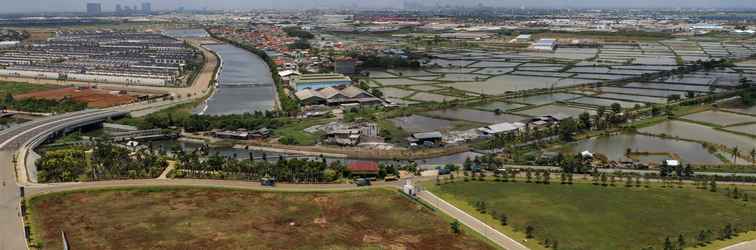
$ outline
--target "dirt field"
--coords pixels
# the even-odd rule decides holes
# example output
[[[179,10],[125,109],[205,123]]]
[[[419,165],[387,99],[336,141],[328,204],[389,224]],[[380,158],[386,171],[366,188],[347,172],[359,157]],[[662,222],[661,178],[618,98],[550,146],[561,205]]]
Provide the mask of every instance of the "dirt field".
[[[66,231],[72,249],[358,249],[492,249],[491,246],[468,235],[453,235],[447,222],[423,206],[412,202],[393,191],[380,189],[363,191],[318,193],[262,192],[235,190],[185,188],[147,188],[124,190],[104,190],[46,195],[31,199],[32,221],[37,241],[42,241],[42,249],[61,249],[60,231]]]
[[[86,102],[90,108],[102,108],[126,104],[133,102],[138,98],[128,95],[111,94],[110,91],[98,89],[85,88],[79,89],[71,87],[63,88],[40,91],[23,94],[15,96],[13,97],[20,100],[30,98],[44,99],[59,100],[68,97],[77,101]]]

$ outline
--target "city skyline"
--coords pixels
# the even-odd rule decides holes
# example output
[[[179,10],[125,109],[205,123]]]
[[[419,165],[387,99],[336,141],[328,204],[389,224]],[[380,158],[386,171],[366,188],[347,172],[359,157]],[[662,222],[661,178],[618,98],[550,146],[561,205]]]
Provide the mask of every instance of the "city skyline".
[[[231,10],[276,9],[338,8],[401,8],[406,1],[400,0],[357,1],[353,0],[327,0],[315,2],[302,0],[272,1],[268,0],[254,0],[250,1],[238,0],[221,0],[217,1],[201,0],[156,0],[150,1],[128,0],[102,0],[98,1],[64,0],[57,1],[41,0],[10,0],[0,12],[1,13],[58,12],[84,12],[87,3],[100,3],[104,12],[116,11],[116,5],[129,6],[140,5],[145,2],[152,3],[152,10],[172,10],[182,7],[190,9]],[[419,1],[425,6],[448,5],[464,5],[468,6],[483,5],[497,7],[557,8],[613,8],[622,7],[645,8],[749,8],[756,4],[756,0],[741,1],[737,0],[710,1],[704,0],[676,0],[664,1],[642,0],[629,2],[623,1],[575,0],[561,0],[557,1],[539,0],[531,0],[527,1],[521,0],[487,0],[471,1],[463,3],[446,0],[438,0],[436,1]]]

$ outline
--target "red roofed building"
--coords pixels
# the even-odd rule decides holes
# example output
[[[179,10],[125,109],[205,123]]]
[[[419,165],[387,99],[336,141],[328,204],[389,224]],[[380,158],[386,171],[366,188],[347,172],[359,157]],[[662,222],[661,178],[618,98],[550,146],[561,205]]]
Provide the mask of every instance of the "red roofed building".
[[[375,162],[353,162],[349,164],[348,164],[347,168],[354,177],[354,175],[363,176],[368,176],[375,175],[377,176],[379,172],[379,167],[377,163]]]

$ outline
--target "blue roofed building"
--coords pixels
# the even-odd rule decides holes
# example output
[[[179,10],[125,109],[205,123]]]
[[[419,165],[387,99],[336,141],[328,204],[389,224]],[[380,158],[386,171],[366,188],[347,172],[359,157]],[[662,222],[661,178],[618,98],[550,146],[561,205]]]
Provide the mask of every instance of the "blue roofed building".
[[[305,74],[296,76],[292,76],[290,83],[291,87],[298,91],[306,89],[318,89],[338,86],[341,85],[352,85],[352,80],[348,77],[341,74],[329,73],[324,74]]]

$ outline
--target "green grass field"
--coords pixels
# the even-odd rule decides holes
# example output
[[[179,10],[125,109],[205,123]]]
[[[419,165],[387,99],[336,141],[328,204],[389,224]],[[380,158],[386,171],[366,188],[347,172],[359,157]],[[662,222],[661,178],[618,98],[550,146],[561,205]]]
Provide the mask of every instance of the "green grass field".
[[[4,97],[8,94],[14,95],[27,93],[31,92],[47,90],[52,89],[59,88],[60,86],[51,85],[35,84],[28,83],[14,82],[0,81],[0,97]]]
[[[72,249],[494,249],[473,234],[453,235],[447,221],[435,212],[398,194],[394,190],[374,189],[361,191],[308,193],[300,192],[263,192],[244,190],[187,188],[142,188],[138,189],[117,189],[51,194],[33,198],[30,203],[34,239],[42,245],[41,249],[61,249],[60,230],[66,231]]]
[[[484,182],[473,181],[465,182],[458,181],[454,183],[428,187],[432,192],[506,233],[513,232],[516,239],[523,238],[526,225],[534,226],[534,238],[542,244],[546,239],[559,241],[559,249],[641,249],[649,246],[661,250],[667,235],[676,243],[678,235],[682,234],[689,246],[695,245],[696,237],[701,230],[712,230],[711,241],[719,236],[726,223],[732,223],[739,231],[756,229],[756,201],[736,200],[725,195],[725,186],[720,186],[717,193],[696,189],[689,185],[683,188],[640,187],[626,188],[621,180],[616,187],[605,187],[588,184],[563,185],[553,182],[549,186],[544,184]],[[491,212],[508,215],[510,226],[503,227],[491,216]],[[485,201],[488,213],[484,214],[475,211],[472,204],[478,201]],[[756,197],[756,190],[749,189],[749,197]]]

